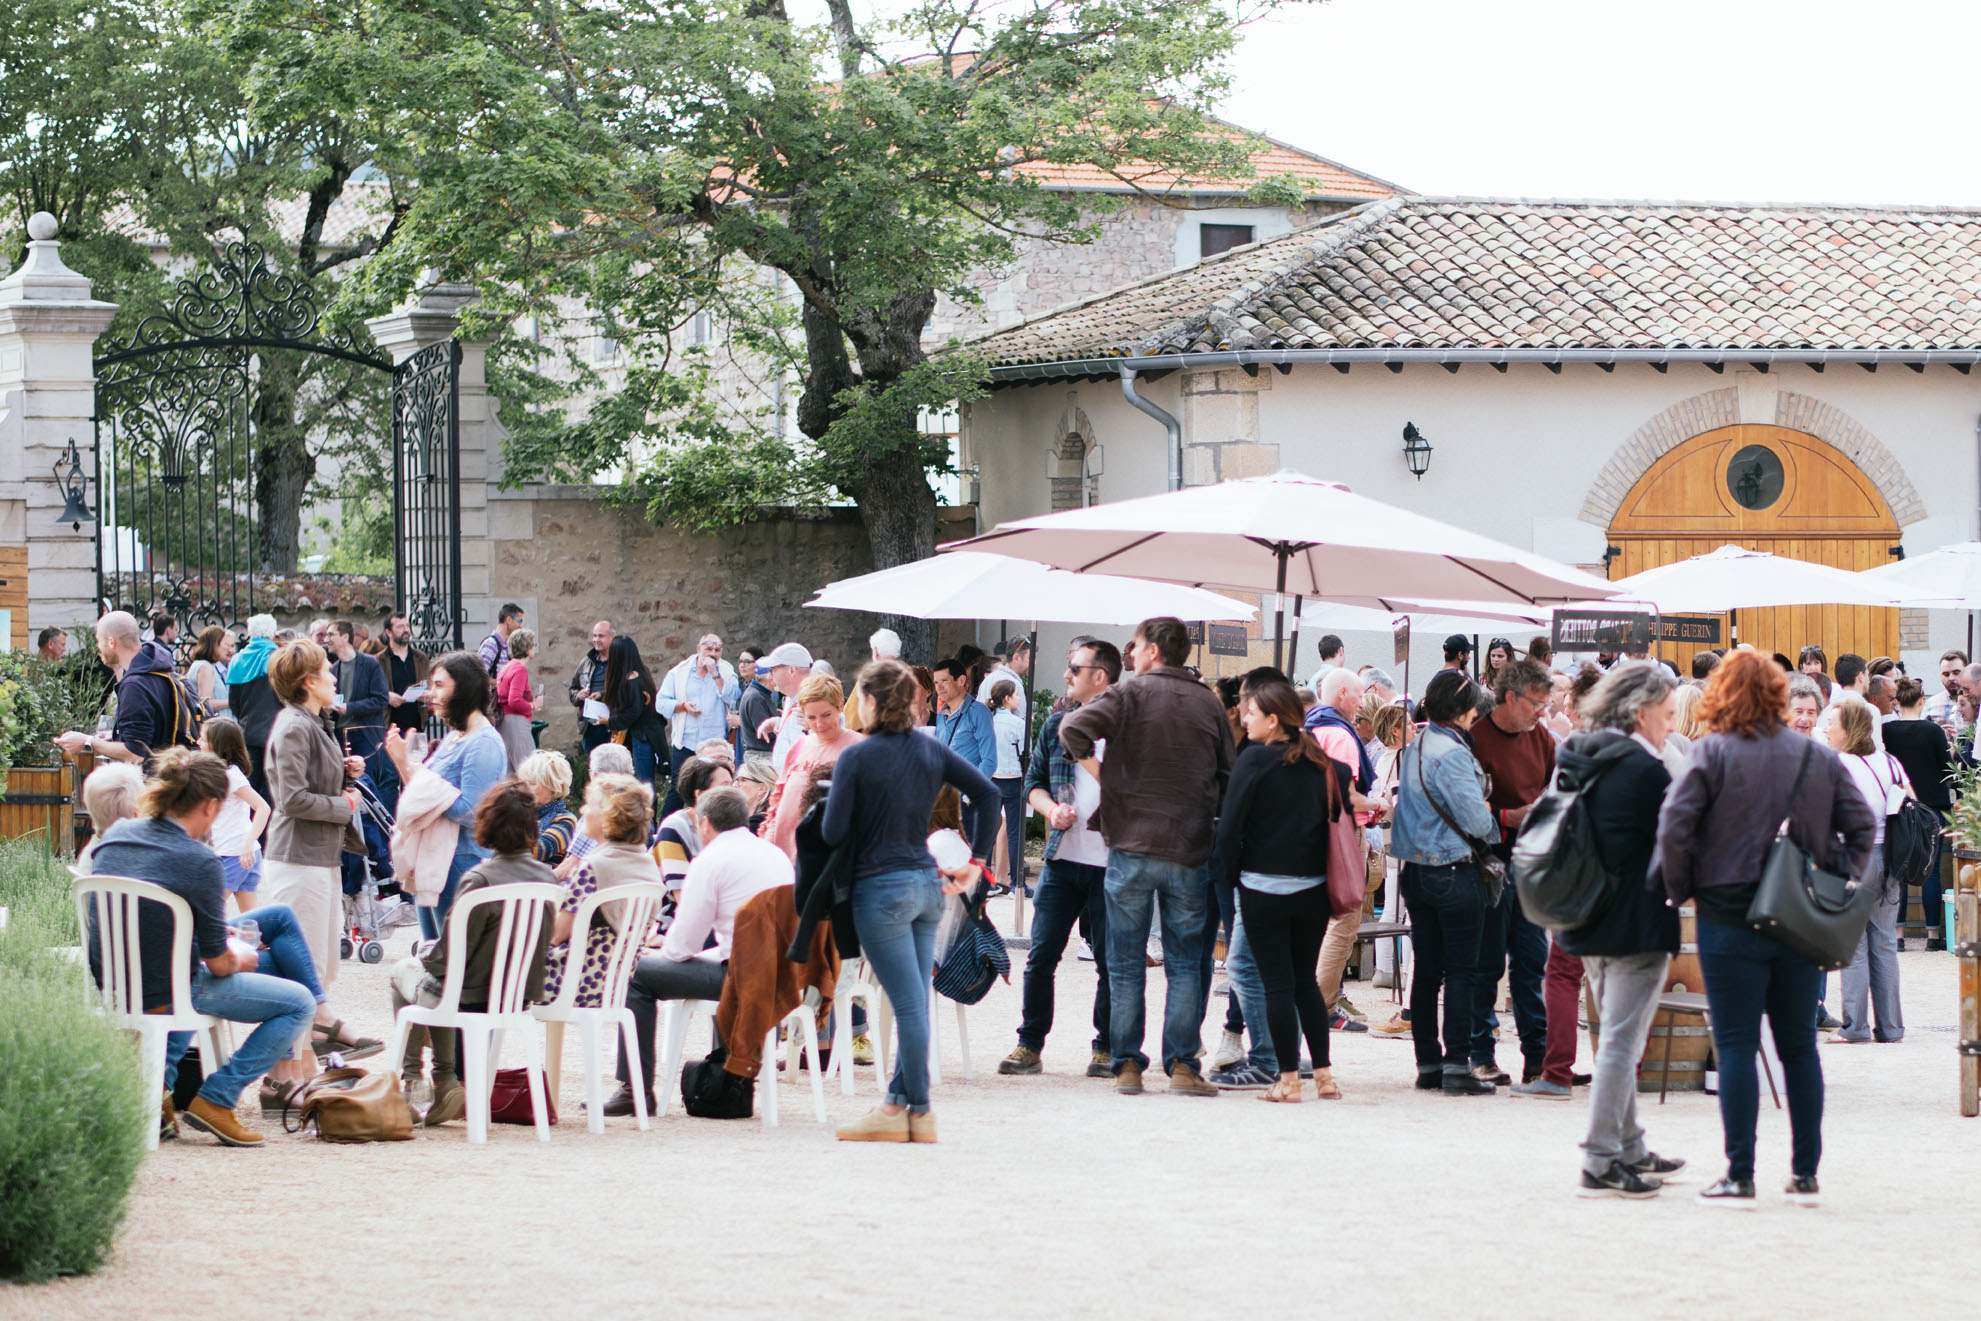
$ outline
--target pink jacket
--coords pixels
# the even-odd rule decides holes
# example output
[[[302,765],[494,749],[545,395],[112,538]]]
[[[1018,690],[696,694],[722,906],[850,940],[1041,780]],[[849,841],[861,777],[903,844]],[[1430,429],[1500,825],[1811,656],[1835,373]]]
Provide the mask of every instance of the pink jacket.
[[[444,814],[460,795],[458,789],[436,774],[422,766],[414,768],[398,802],[396,820],[390,847],[395,879],[403,889],[415,894],[417,907],[436,907],[444,889],[458,843],[460,826]]]
[[[533,714],[534,695],[531,688],[531,678],[527,663],[512,661],[503,666],[496,683],[496,696],[497,708],[500,713],[529,716]]]

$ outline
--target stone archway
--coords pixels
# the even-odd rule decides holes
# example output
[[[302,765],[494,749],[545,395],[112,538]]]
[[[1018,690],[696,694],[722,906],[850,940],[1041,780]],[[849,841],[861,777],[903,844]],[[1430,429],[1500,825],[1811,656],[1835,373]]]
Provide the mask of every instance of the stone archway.
[[[1069,391],[1065,409],[1055,426],[1053,447],[1050,452],[1055,462],[1050,479],[1051,510],[1055,512],[1082,507],[1096,498],[1086,473],[1086,458],[1094,443],[1093,429],[1087,416],[1077,403],[1077,391]]]
[[[1871,481],[1901,527],[1926,517],[1924,502],[1900,462],[1877,437],[1844,411],[1816,397],[1777,389],[1771,418],[1742,417],[1741,390],[1731,385],[1681,400],[1644,422],[1611,456],[1586,495],[1580,516],[1583,521],[1606,528],[1613,522],[1631,490],[1667,453],[1702,433],[1750,422],[1766,422],[1811,436],[1840,452]]]

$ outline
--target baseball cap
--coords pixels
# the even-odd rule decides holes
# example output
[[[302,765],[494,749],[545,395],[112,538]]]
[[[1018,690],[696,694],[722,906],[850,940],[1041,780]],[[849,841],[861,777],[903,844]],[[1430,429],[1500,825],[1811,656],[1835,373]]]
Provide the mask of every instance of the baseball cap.
[[[813,663],[813,658],[809,652],[802,644],[795,642],[787,642],[777,646],[758,661],[759,667],[767,669],[782,666],[792,666],[809,671]]]
[[[1448,635],[1443,644],[1443,650],[1450,654],[1470,654],[1473,650],[1473,645],[1467,635],[1459,634]]]

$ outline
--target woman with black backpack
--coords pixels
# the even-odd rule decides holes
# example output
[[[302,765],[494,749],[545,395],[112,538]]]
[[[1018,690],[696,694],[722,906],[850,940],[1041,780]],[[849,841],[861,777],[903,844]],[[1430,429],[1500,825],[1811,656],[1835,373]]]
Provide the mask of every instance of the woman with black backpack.
[[[1596,1001],[1601,1028],[1590,1092],[1580,1196],[1643,1198],[1657,1194],[1661,1179],[1685,1164],[1649,1151],[1636,1113],[1637,1075],[1672,956],[1679,948],[1678,914],[1648,880],[1662,802],[1671,780],[1661,751],[1673,719],[1677,682],[1661,664],[1625,662],[1603,677],[1576,705],[1583,729],[1571,735],[1557,754],[1557,776],[1563,787],[1578,785],[1595,854],[1610,880],[1609,896],[1585,925],[1555,934],[1560,949],[1579,958]]]

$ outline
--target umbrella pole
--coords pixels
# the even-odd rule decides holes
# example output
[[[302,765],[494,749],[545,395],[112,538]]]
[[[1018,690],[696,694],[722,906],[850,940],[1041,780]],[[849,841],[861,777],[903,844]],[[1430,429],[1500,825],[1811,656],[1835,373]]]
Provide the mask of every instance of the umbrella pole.
[[[1304,596],[1296,594],[1294,599],[1293,626],[1287,650],[1288,669],[1297,668],[1298,642],[1301,631],[1301,620],[1304,601]],[[1290,672],[1287,677],[1298,687],[1298,682]]]
[[[1277,569],[1275,609],[1275,634],[1274,667],[1284,673],[1284,634],[1285,598],[1287,567],[1290,551],[1283,543],[1277,550]]]

